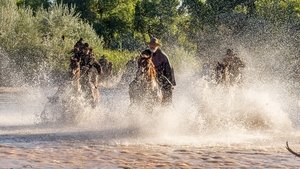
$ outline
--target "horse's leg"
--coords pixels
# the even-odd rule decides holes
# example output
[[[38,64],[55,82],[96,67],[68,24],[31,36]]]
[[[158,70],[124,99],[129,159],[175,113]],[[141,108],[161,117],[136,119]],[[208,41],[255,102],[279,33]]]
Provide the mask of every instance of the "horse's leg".
[[[137,92],[136,87],[136,83],[137,83],[135,79],[134,81],[132,81],[129,85],[129,91],[130,103],[133,104],[136,100],[136,94]]]
[[[99,98],[98,82],[98,77],[94,71],[93,73],[90,77],[89,81],[89,85],[91,93],[89,94],[91,94],[91,98],[90,102],[92,107],[95,108],[98,102]]]
[[[95,100],[94,101],[96,105],[98,103],[100,98],[99,85],[99,77],[97,73],[95,73],[94,76],[94,88],[95,86],[94,90],[94,94]]]
[[[216,84],[218,84],[222,83],[222,79],[223,75],[222,71],[219,69],[217,69],[215,74],[215,78]]]
[[[162,104],[166,105],[172,103],[172,87],[166,86],[168,87],[163,87],[162,90]]]
[[[79,93],[79,83],[75,78],[71,83],[72,87],[72,92],[73,90],[75,94]]]
[[[228,85],[230,80],[229,73],[228,74],[228,69],[226,66],[223,71],[223,81],[225,85]]]
[[[92,106],[94,109],[99,101],[99,92],[98,88],[94,87],[92,89]]]
[[[76,94],[78,94],[80,89],[79,86],[80,88],[79,84],[80,86],[79,81],[80,75],[80,71],[78,68],[75,74],[72,82],[73,88]]]
[[[80,77],[80,72],[78,75],[77,73],[76,79],[74,81],[74,86],[75,92],[77,95],[81,93]]]
[[[82,93],[81,88],[81,84],[80,86],[79,78],[76,83],[77,87],[76,86],[78,94]]]
[[[159,86],[157,82],[156,85],[155,85],[152,93],[153,95],[153,97],[156,103],[161,103],[163,98],[162,91]]]

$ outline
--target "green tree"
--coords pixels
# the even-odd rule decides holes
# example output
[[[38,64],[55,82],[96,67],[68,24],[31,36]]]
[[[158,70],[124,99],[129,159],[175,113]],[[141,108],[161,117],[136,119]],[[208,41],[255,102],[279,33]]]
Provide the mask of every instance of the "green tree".
[[[124,39],[133,39],[133,21],[134,11],[135,5],[137,0],[87,0],[83,2],[80,0],[63,0],[62,2],[67,4],[70,6],[74,4],[76,7],[76,11],[79,12],[82,18],[88,20],[94,27],[97,33],[104,38],[105,46],[111,48],[122,48],[127,45]]]
[[[26,81],[32,83],[39,82],[35,81],[40,78],[50,74],[50,72],[60,72],[59,74],[55,74],[54,78],[59,75],[67,69],[69,63],[70,51],[73,47],[75,42],[81,37],[85,37],[85,40],[89,42],[94,47],[94,51],[97,55],[103,52],[102,49],[103,42],[101,38],[99,38],[93,28],[87,23],[80,19],[73,8],[70,9],[64,5],[58,4],[54,4],[48,9],[38,9],[34,16],[32,9],[25,6],[17,7],[15,0],[3,0],[4,2],[0,4],[0,24],[2,25],[0,28],[0,49],[6,51],[7,55],[4,61],[6,62],[5,69],[0,70],[6,72],[2,74],[9,74],[11,70],[19,75],[18,76],[14,74],[14,79],[20,79],[21,84]],[[66,36],[64,40],[62,39],[62,35]],[[0,68],[2,65],[0,62]]]
[[[57,0],[59,4],[61,2],[64,4],[67,4],[69,7],[70,8],[73,6],[75,6],[75,9],[77,13],[80,13],[80,17],[92,23],[93,23],[96,18],[95,8],[97,1],[93,0],[62,0],[62,1]]]
[[[132,41],[134,34],[133,25],[136,0],[99,0],[96,8],[97,10],[97,18],[95,21],[95,28],[98,33],[103,36],[106,43],[107,47],[116,48],[131,48],[131,44],[126,41]]]
[[[273,22],[291,22],[295,21],[299,22],[300,16],[300,1],[298,0],[257,0],[255,4],[257,8],[257,10],[258,16],[262,17]]]
[[[168,40],[172,37],[175,36],[178,30],[177,23],[179,16],[178,12],[178,8],[180,4],[180,0],[142,0],[137,2],[135,9],[134,24],[134,29],[143,35],[143,39],[145,40],[147,36],[156,36],[164,40]]]
[[[52,3],[51,2],[50,0],[17,0],[17,4],[19,7],[22,6],[30,7],[34,10],[32,11],[35,11],[41,7],[46,8],[46,9],[50,7]]]

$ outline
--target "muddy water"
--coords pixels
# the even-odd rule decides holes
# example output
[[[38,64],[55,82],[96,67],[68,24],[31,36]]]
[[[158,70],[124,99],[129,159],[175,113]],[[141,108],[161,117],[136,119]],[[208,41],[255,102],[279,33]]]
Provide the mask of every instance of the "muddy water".
[[[245,145],[217,146],[199,146],[201,147],[187,146],[155,145],[151,144],[125,145],[111,145],[101,144],[96,141],[87,140],[89,141],[74,141],[52,142],[36,142],[29,146],[28,145],[0,144],[0,159],[1,167],[16,168],[94,168],[234,168],[238,167],[251,168],[299,168],[300,164],[299,159],[294,158],[291,154],[289,154],[281,147],[274,148],[258,147],[249,147]]]
[[[151,122],[145,123],[145,116],[133,124],[134,119],[125,119],[119,113],[127,103],[118,102],[125,105],[120,107],[113,107],[109,100],[115,100],[114,96],[102,94],[102,104],[106,105],[102,113],[109,110],[109,115],[98,117],[102,120],[96,120],[92,118],[87,118],[75,125],[66,125],[59,123],[49,125],[39,123],[35,112],[41,111],[45,102],[45,93],[17,91],[1,91],[0,98],[0,168],[300,168],[300,158],[296,158],[285,149],[285,143],[288,139],[291,148],[300,152],[300,133],[295,127],[279,129],[269,128],[241,129],[234,127],[223,126],[209,130],[202,129],[199,133],[192,130],[195,125],[187,125],[186,122],[173,117],[161,120],[161,123]],[[126,96],[122,99],[118,96],[119,100],[126,100]],[[123,121],[131,121],[126,123],[120,123]],[[172,125],[175,120],[176,125]]]

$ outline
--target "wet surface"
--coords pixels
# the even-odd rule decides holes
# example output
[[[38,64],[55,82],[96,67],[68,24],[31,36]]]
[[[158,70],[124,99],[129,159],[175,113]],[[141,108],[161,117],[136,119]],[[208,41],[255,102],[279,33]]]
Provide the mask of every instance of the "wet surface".
[[[246,168],[296,168],[300,167],[299,159],[294,158],[291,154],[287,153],[284,148],[247,148],[243,148],[241,144],[234,147],[224,147],[220,146],[208,147],[174,146],[166,145],[153,145],[149,144],[131,145],[110,145],[100,144],[94,141],[64,141],[62,142],[41,142],[29,147],[24,146],[8,145],[0,144],[0,162],[3,167],[22,167],[29,165],[33,168],[83,168],[170,168]]]
[[[171,121],[163,121],[164,126],[155,126],[157,123],[147,123],[148,127],[144,127],[140,125],[135,125],[133,120],[121,125],[120,122],[128,120],[116,112],[120,112],[123,107],[116,107],[108,108],[114,104],[110,101],[117,98],[112,94],[115,90],[102,91],[102,104],[106,104],[106,109],[118,118],[108,120],[104,117],[112,117],[107,115],[102,117],[102,120],[94,120],[94,117],[83,119],[84,123],[80,123],[75,125],[66,125],[59,123],[50,124],[36,123],[35,112],[42,109],[44,102],[38,102],[42,97],[38,94],[30,95],[19,92],[0,92],[0,168],[122,168],[242,168],[300,168],[300,159],[289,153],[285,148],[285,141],[289,140],[290,146],[294,151],[300,150],[300,133],[296,130],[264,130],[258,129],[251,131],[230,131],[222,130],[217,132],[207,131],[198,133],[183,131],[185,132],[175,132],[177,126],[171,127],[165,124]],[[126,105],[126,92],[122,91],[123,104]],[[146,125],[144,118],[141,124]]]

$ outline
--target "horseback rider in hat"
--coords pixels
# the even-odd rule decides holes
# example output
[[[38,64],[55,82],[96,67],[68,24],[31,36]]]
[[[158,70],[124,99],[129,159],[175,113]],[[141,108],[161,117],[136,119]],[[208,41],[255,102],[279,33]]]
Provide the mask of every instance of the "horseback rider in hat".
[[[176,84],[173,69],[169,61],[168,57],[161,49],[161,44],[160,40],[154,37],[153,36],[148,44],[149,49],[146,50],[142,52],[142,53],[150,51],[153,64],[154,64],[157,74],[157,78],[161,87],[162,91],[163,98],[162,99],[162,103],[171,103],[172,101],[172,94],[173,86],[177,85]]]

